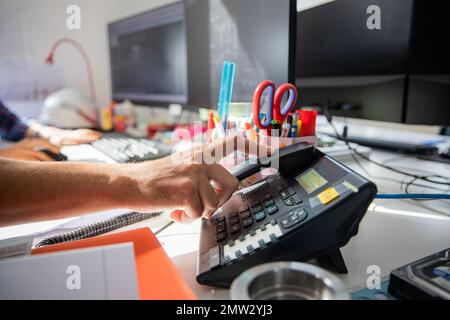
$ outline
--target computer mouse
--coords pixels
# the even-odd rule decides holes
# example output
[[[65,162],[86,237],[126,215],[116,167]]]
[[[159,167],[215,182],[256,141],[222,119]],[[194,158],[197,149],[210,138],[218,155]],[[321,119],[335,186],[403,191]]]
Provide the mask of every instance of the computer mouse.
[[[69,159],[64,154],[60,153],[55,153],[45,148],[41,148],[37,150],[47,155],[55,161],[66,161]]]

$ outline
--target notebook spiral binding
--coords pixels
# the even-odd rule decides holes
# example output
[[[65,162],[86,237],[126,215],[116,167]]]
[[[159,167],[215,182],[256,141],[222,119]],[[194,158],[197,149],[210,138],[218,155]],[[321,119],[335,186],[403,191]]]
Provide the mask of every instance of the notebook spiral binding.
[[[123,214],[116,217],[104,220],[87,226],[81,227],[72,231],[64,233],[54,236],[48,237],[39,242],[35,247],[41,247],[65,242],[78,240],[92,237],[112,231],[119,228],[161,215],[162,212],[147,213],[133,212],[128,212],[130,213]]]

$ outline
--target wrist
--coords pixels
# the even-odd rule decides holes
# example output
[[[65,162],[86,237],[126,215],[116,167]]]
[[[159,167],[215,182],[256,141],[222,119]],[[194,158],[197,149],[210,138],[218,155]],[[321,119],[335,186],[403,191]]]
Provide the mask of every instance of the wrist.
[[[107,191],[107,199],[117,208],[122,208],[137,209],[140,205],[140,199],[142,199],[142,194],[140,186],[139,171],[141,164],[116,164],[108,167],[109,175],[109,179],[111,182]]]

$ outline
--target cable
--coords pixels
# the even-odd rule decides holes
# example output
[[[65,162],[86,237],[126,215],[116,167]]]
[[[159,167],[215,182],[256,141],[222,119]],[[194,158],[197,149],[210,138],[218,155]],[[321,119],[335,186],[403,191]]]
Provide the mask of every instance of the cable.
[[[159,229],[155,232],[154,233],[155,237],[157,235],[171,226],[175,223],[174,221],[170,221],[170,222],[166,224]]]
[[[378,199],[412,199],[416,200],[417,199],[438,200],[444,199],[446,200],[450,200],[450,194],[377,194],[375,198]]]
[[[416,174],[412,174],[392,167],[373,160],[366,156],[360,153],[350,145],[346,137],[342,137],[332,122],[331,115],[325,110],[325,115],[328,122],[333,129],[336,135],[336,138],[346,143],[347,147],[355,154],[364,159],[376,165],[394,172],[415,178],[417,180],[421,180],[436,184],[450,186],[449,179],[450,178],[438,175],[433,175],[433,177],[444,178],[447,182],[438,181],[430,179],[430,176],[421,176]],[[362,165],[359,161],[355,161],[359,164],[358,165],[362,167]],[[344,132],[347,130],[344,128]]]

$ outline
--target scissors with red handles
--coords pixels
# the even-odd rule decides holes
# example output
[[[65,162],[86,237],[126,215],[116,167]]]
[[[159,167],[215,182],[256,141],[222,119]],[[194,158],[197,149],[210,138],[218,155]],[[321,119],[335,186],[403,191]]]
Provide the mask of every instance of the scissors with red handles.
[[[266,80],[257,85],[253,98],[253,119],[256,126],[260,129],[271,129],[271,120],[277,120],[280,125],[285,121],[288,115],[294,107],[297,101],[298,92],[296,87],[289,83],[285,83],[276,89],[276,85],[272,81]],[[261,112],[261,102],[265,91],[267,91],[267,107],[265,119],[262,123],[260,118]],[[285,105],[281,107],[282,99],[286,92],[289,94],[288,99]]]

